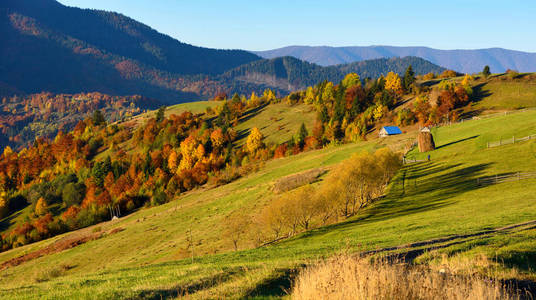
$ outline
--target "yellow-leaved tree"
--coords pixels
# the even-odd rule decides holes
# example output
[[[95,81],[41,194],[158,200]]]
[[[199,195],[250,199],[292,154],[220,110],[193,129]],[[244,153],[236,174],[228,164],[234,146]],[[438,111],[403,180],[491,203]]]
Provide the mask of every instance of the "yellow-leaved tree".
[[[169,168],[170,172],[175,173],[177,169],[178,165],[178,158],[177,153],[173,150],[172,150],[168,158],[168,170]]]
[[[263,136],[259,129],[257,127],[253,127],[247,139],[246,144],[247,149],[250,153],[251,154],[255,154],[258,149],[262,147],[262,143]]]
[[[6,146],[4,149],[3,156],[6,157],[10,156],[13,152],[14,152],[10,146]]]
[[[182,158],[179,165],[179,170],[183,170],[190,169],[192,168],[195,162],[195,158],[196,146],[197,143],[194,137],[190,135],[190,136],[180,143],[180,147],[182,156]]]
[[[1,218],[5,217],[8,213],[9,207],[8,203],[9,204],[6,192],[1,192],[0,195],[0,218]]]
[[[388,112],[388,108],[385,106],[381,104],[378,104],[374,110],[373,112],[373,116],[374,120],[379,120]]]
[[[211,137],[212,146],[216,149],[220,149],[223,145],[225,141],[225,140],[222,129],[218,128],[216,128],[211,134],[210,139]]]
[[[46,201],[42,196],[41,198],[39,198],[36,204],[35,211],[36,214],[39,215],[45,215],[48,211],[48,207]]]
[[[313,103],[315,99],[314,95],[314,91],[312,87],[309,86],[306,90],[305,98],[304,99],[304,103],[308,104],[312,104]]]
[[[469,86],[469,82],[474,79],[472,77],[472,76],[468,74],[467,73],[461,83],[462,85],[462,86],[466,87]]]
[[[263,98],[264,97],[266,101],[270,102],[274,100],[276,100],[276,96],[274,92],[270,89],[266,89],[263,94]]]
[[[252,92],[252,93],[249,100],[249,104],[252,106],[257,106],[259,102],[259,99],[255,92]]]
[[[348,73],[342,81],[342,83],[343,87],[347,89],[354,86],[360,86],[361,84],[360,78],[358,74],[354,73]]]
[[[397,93],[402,93],[402,84],[401,79],[399,75],[393,72],[389,72],[386,77],[385,80],[385,89]]]
[[[332,82],[328,82],[325,86],[322,95],[322,100],[325,101],[334,101],[335,97],[335,92],[334,87]]]

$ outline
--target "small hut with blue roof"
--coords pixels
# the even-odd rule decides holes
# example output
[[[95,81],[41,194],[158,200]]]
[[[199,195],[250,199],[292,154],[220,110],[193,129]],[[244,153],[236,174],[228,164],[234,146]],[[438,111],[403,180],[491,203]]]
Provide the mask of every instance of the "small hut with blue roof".
[[[382,137],[386,137],[388,136],[402,134],[402,132],[399,127],[395,126],[384,126],[386,127],[382,127],[382,128],[379,132],[379,136]]]

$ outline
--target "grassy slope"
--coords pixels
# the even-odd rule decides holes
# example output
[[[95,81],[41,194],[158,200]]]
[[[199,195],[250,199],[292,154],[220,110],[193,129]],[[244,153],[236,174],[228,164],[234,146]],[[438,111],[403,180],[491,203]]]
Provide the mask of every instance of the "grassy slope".
[[[186,111],[189,111],[195,114],[205,112],[206,108],[210,107],[214,108],[219,105],[221,105],[221,102],[213,101],[197,101],[195,102],[191,102],[178,104],[167,107],[165,114],[166,118],[167,117],[172,114],[176,114],[178,115]],[[144,113],[138,115],[134,117],[130,120],[125,122],[135,124],[139,124],[151,118],[155,117],[156,111],[148,111]]]
[[[484,97],[478,102],[473,105],[473,109],[490,110],[494,110],[517,109],[536,106],[536,82],[524,80],[518,80],[511,82],[495,81],[491,81],[482,85],[481,88],[481,92]]]
[[[516,79],[512,79],[506,74],[495,74],[486,79],[479,76],[475,76],[475,80],[471,82],[476,97],[476,101],[464,109],[465,112],[488,112],[510,110],[514,110],[531,107],[536,107],[536,73],[524,73],[519,75]],[[460,83],[464,77],[463,76],[446,79],[435,79],[427,81],[421,81],[418,83],[431,87],[437,86],[443,80],[451,81]],[[403,106],[406,107],[414,104],[410,101]]]
[[[316,114],[312,106],[302,104],[293,106],[282,103],[277,104],[269,105],[244,117],[244,121],[239,124],[236,128],[240,136],[247,137],[251,128],[255,127],[259,128],[265,137],[265,142],[281,143],[290,140],[297,132],[303,122],[309,131],[311,131],[316,117]],[[237,143],[240,144],[245,142],[245,137]]]
[[[528,133],[536,133],[536,111],[529,111],[490,119],[471,121],[437,129],[435,136],[439,149],[431,153],[432,162],[409,165],[400,172],[386,198],[357,217],[342,223],[314,230],[275,245],[258,249],[230,252],[231,242],[221,238],[223,218],[234,210],[254,211],[259,209],[271,198],[270,185],[277,178],[311,168],[337,163],[357,151],[380,147],[379,143],[400,144],[406,136],[397,137],[397,141],[379,140],[328,148],[270,162],[259,172],[225,186],[205,191],[199,190],[180,197],[171,203],[137,212],[114,223],[100,225],[103,229],[123,227],[124,231],[59,253],[39,258],[1,272],[0,295],[11,298],[32,296],[67,297],[95,297],[164,296],[175,295],[178,290],[199,296],[239,296],[271,293],[270,287],[278,284],[269,281],[299,263],[342,250],[369,250],[454,234],[463,234],[525,221],[536,219],[536,204],[533,200],[536,179],[482,187],[476,186],[476,177],[521,171],[533,171],[536,167],[536,141],[532,141],[488,149],[483,148],[487,139],[510,135],[520,127]],[[501,249],[510,256],[523,255],[535,245],[516,236],[504,236],[489,239],[482,252]],[[48,244],[48,240],[0,254],[0,262]],[[50,281],[36,282],[43,272],[61,264],[72,266],[70,270],[60,272]],[[192,265],[186,241],[187,232],[191,227],[196,258]],[[410,156],[423,157],[424,154],[411,153]]]

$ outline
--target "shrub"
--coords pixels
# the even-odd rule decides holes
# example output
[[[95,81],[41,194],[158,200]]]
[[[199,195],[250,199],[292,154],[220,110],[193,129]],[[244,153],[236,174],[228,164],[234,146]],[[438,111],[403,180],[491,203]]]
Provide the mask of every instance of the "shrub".
[[[34,275],[34,281],[38,283],[41,282],[48,281],[55,278],[62,276],[68,268],[66,268],[62,266],[56,266],[51,268],[42,270],[42,269],[37,270],[35,274]]]
[[[508,69],[506,72],[507,75],[510,80],[516,79],[519,75],[519,72],[515,70]]]
[[[451,70],[446,70],[438,77],[443,78],[445,78],[456,77],[457,73],[455,71]]]
[[[167,198],[166,194],[162,191],[158,191],[157,193],[156,191],[151,199],[151,204],[154,206],[162,204],[167,202]]]

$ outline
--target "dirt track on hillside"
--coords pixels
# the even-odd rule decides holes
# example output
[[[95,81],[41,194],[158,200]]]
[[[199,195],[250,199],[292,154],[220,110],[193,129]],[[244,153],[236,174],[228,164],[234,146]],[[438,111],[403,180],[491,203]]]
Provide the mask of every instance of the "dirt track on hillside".
[[[87,230],[70,234],[40,249],[15,258],[11,259],[0,264],[0,272],[8,268],[16,266],[28,261],[47,255],[56,253],[67,250],[91,241],[99,239],[107,235],[116,233],[125,230],[122,228],[116,228],[106,232],[105,231],[99,232],[90,232]]]

